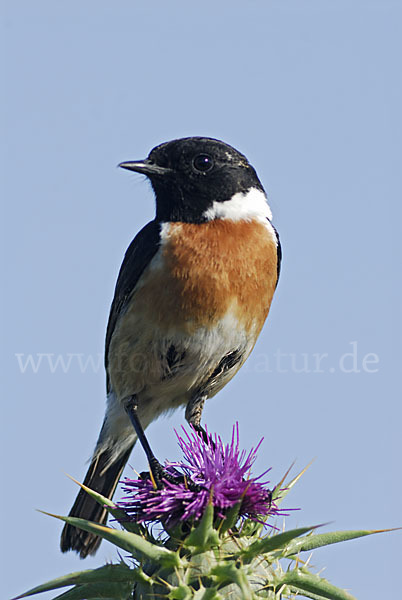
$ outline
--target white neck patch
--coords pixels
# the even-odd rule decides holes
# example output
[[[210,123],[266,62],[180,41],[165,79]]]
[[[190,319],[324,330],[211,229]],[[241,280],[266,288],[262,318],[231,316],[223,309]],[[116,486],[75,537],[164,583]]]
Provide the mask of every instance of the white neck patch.
[[[210,208],[203,213],[203,216],[209,221],[216,219],[226,219],[234,221],[258,219],[265,222],[272,219],[272,213],[268,204],[265,193],[256,188],[251,188],[248,192],[235,194],[231,199],[223,202],[219,202],[215,201]]]

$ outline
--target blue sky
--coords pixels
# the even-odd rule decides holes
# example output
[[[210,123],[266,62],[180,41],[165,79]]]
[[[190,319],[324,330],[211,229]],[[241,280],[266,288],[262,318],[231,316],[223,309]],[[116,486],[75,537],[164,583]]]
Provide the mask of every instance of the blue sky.
[[[81,562],[75,555],[58,553],[60,523],[35,512],[35,508],[66,515],[77,491],[65,472],[82,479],[101,424],[104,408],[103,338],[116,277],[126,247],[139,229],[154,216],[152,191],[143,177],[116,169],[120,161],[145,157],[154,145],[177,137],[202,135],[220,138],[246,154],[266,188],[284,251],[283,270],[269,318],[249,363],[219,395],[206,404],[204,421],[228,440],[234,421],[239,420],[242,445],[247,449],[265,436],[255,472],[271,467],[273,484],[296,459],[295,473],[316,458],[286,504],[302,509],[287,519],[287,527],[332,521],[330,529],[400,527],[401,335],[400,233],[402,180],[400,166],[402,139],[400,60],[401,4],[392,1],[320,0],[165,2],[104,1],[68,2],[3,0],[1,34],[7,55],[3,70],[2,120],[3,132],[3,305],[2,515],[2,597],[9,597],[56,576],[116,559],[115,551],[104,543],[95,558]],[[395,532],[317,551],[312,562],[334,583],[367,600],[394,597],[402,534]],[[152,425],[147,433],[159,458],[179,457],[173,430],[185,422],[182,411]],[[140,448],[135,449],[129,463],[140,472],[146,465]]]

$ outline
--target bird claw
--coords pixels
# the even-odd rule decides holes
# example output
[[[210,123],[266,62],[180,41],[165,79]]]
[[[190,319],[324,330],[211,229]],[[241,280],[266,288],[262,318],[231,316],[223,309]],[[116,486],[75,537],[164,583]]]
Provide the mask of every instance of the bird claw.
[[[207,432],[200,424],[196,425],[193,424],[193,427],[199,436],[201,437],[205,444],[211,446],[214,451],[216,447],[216,446],[214,441],[211,435],[207,433]]]
[[[139,477],[143,480],[151,480],[154,486],[154,488],[160,490],[164,488],[164,480],[175,485],[184,485],[191,491],[197,492],[201,490],[201,487],[188,478],[183,475],[179,475],[175,476],[167,472],[161,464],[155,459],[150,465],[150,472],[141,472]]]

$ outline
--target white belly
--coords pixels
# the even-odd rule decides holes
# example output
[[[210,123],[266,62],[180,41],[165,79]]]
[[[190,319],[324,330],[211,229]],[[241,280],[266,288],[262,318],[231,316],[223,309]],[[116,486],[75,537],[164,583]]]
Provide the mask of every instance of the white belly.
[[[139,411],[148,410],[159,414],[187,403],[191,397],[206,388],[206,395],[210,397],[217,393],[235,374],[251,352],[255,340],[240,327],[230,312],[212,327],[201,327],[190,333],[171,331],[161,332],[160,328],[154,328],[146,324],[134,311],[121,317],[119,325],[112,338],[109,355],[109,372],[112,389],[119,401],[132,395],[137,395]],[[223,357],[235,351],[239,353],[239,360],[230,368],[226,369],[211,382],[211,376]]]
[[[163,413],[173,410],[181,405],[186,405],[191,398],[200,395],[211,397],[224,387],[241,367],[251,352],[257,335],[251,336],[239,327],[238,322],[229,313],[212,328],[200,327],[190,335],[176,332],[161,334],[160,328],[144,327],[144,322],[134,313],[127,312],[121,318],[111,341],[108,370],[112,389],[108,396],[108,403],[105,422],[95,452],[100,452],[107,447],[111,453],[111,462],[122,452],[133,444],[136,440],[135,432],[121,402],[131,395],[136,395],[138,410],[138,417],[144,429]],[[225,368],[218,369],[222,359],[231,353],[236,353],[234,364],[229,363]],[[174,347],[178,360],[169,365],[169,350]]]

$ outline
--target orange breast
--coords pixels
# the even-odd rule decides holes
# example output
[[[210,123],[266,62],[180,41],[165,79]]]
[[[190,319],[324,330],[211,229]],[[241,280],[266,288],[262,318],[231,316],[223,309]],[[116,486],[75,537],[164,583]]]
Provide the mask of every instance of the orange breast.
[[[145,277],[144,284],[135,295],[135,305],[146,311],[146,304],[162,328],[179,327],[189,332],[201,326],[212,327],[230,310],[247,331],[253,330],[258,335],[268,313],[274,292],[277,278],[277,250],[275,241],[271,233],[263,223],[242,221],[216,220],[201,225],[181,223],[172,223],[161,249],[161,260]]]

